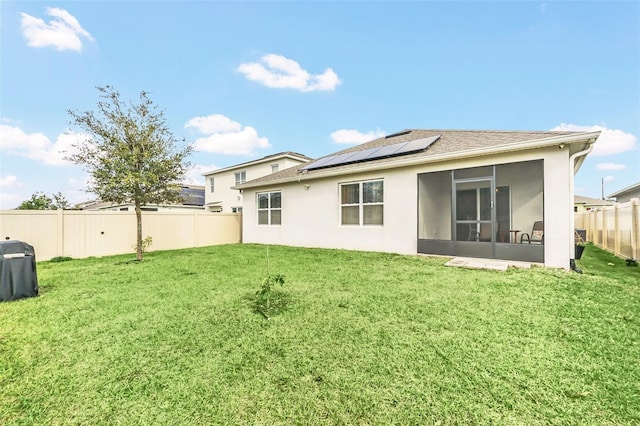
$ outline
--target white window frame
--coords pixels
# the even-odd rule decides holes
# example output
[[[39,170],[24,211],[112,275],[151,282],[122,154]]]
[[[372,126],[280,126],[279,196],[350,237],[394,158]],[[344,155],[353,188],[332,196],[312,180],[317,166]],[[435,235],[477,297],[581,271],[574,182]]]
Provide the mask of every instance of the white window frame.
[[[278,172],[279,170],[279,164],[277,163],[273,164],[271,164],[271,172],[274,173]]]
[[[272,191],[260,192],[256,193],[256,222],[258,226],[281,226],[282,220],[282,190],[274,190]],[[272,207],[271,202],[271,195],[276,193],[280,194],[280,207]],[[268,204],[266,208],[260,208],[260,195],[267,195]],[[280,223],[272,223],[272,212],[279,211],[280,213]],[[260,212],[267,212],[267,223],[260,223]]]
[[[215,181],[214,177],[210,177],[209,179],[210,187],[210,193],[214,193]]]
[[[380,178],[367,180],[340,183],[338,187],[339,211],[338,215],[339,219],[339,225],[345,227],[380,227],[384,226],[384,179]],[[382,201],[378,202],[369,202],[365,203],[363,199],[363,183],[381,182],[382,186]],[[364,224],[364,206],[375,206],[377,205],[382,206],[382,218],[381,216],[382,223],[376,224]],[[358,185],[358,203],[342,203],[342,187],[345,186]],[[344,207],[355,207],[358,206],[358,224],[343,224],[343,216],[342,212]]]
[[[235,183],[236,187],[238,185],[244,184],[246,181],[246,171],[239,171],[234,173]]]

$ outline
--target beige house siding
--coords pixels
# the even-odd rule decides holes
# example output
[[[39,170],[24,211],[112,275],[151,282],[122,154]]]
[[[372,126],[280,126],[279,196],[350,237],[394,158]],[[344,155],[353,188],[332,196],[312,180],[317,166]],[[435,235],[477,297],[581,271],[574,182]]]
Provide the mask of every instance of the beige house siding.
[[[204,174],[205,180],[205,209],[208,211],[231,213],[233,208],[241,208],[243,205],[243,194],[238,190],[230,189],[236,185],[235,174],[239,172],[245,172],[245,182],[258,178],[266,176],[273,173],[273,166],[277,166],[278,172],[288,168],[305,163],[307,158],[301,155],[294,158],[289,156],[276,154],[262,159],[229,167]],[[214,178],[214,187],[212,192],[211,183],[211,178]]]
[[[613,202],[605,200],[591,198],[578,195],[574,195],[574,213],[583,212],[591,210],[595,208],[599,208],[615,204]]]

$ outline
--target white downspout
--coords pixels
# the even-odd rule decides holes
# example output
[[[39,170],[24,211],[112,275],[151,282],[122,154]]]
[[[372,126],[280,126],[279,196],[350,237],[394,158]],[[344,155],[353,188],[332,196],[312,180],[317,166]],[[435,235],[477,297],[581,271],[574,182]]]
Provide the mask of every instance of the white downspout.
[[[581,273],[581,270],[577,269],[575,265],[575,247],[574,249],[575,242],[574,240],[575,226],[574,200],[575,200],[574,190],[575,162],[576,159],[582,156],[586,157],[593,149],[593,148],[596,139],[589,141],[589,145],[587,149],[575,153],[571,155],[569,160],[570,168],[569,172],[570,194],[571,200],[570,204],[571,208],[570,215],[570,230],[569,228],[570,236],[570,268],[575,271]]]

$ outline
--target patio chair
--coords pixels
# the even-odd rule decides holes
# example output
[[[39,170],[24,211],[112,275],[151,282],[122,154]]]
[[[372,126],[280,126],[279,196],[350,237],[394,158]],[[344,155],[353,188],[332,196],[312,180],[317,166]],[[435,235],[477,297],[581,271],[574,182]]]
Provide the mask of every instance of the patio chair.
[[[470,224],[469,241],[477,241],[486,242],[491,241],[491,228],[490,224],[482,223],[480,225],[480,232],[477,231],[477,224]]]
[[[528,244],[535,243],[544,244],[544,221],[535,221],[531,233],[522,233],[520,241],[521,244],[525,242],[530,243]]]

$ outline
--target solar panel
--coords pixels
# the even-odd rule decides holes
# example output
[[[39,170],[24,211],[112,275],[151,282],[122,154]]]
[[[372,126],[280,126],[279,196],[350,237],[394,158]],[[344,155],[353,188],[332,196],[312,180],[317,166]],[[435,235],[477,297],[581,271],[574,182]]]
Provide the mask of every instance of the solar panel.
[[[337,157],[338,156],[328,156],[330,157],[325,157],[318,160],[306,166],[301,168],[301,170],[308,170],[325,167],[327,163],[328,163]]]
[[[373,153],[369,157],[370,159],[381,158],[394,155],[402,146],[406,144],[405,142],[384,146],[379,148]]]
[[[204,205],[204,199],[205,201],[204,193],[204,189],[182,188],[181,193],[183,199],[183,205],[196,205],[200,206]]]
[[[403,147],[396,152],[398,154],[408,153],[423,150],[429,147],[435,141],[440,138],[440,135],[432,137],[419,139],[418,139],[407,142]]]
[[[329,167],[335,165],[342,164],[349,157],[353,155],[353,153],[346,153],[348,154],[343,154],[337,155],[332,158],[322,166],[325,167]]]
[[[370,161],[377,159],[396,156],[404,155],[420,151],[425,150],[432,144],[439,139],[441,135],[431,137],[418,139],[406,142],[402,142],[390,145],[351,152],[322,158],[306,166],[301,168],[301,170],[311,170],[361,162]]]
[[[412,130],[404,130],[399,132],[385,136],[385,139],[387,139],[391,138],[408,134],[412,132]]]

